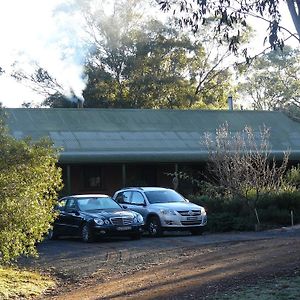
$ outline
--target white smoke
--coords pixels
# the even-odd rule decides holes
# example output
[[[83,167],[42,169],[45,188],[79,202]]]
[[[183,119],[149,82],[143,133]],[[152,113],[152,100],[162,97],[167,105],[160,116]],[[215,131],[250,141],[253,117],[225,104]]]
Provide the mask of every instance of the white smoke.
[[[20,106],[23,102],[42,99],[39,95],[35,95],[10,78],[10,74],[16,67],[21,68],[29,75],[37,65],[48,71],[49,75],[54,77],[62,87],[65,95],[70,96],[72,90],[78,98],[82,99],[82,92],[86,85],[86,81],[83,77],[83,62],[87,50],[84,42],[82,42],[84,35],[83,25],[84,21],[79,9],[76,9],[75,3],[62,0],[28,0],[24,1],[17,0],[1,1],[0,6],[0,34],[1,38],[0,57],[0,66],[5,70],[4,74],[0,76],[0,100],[4,105],[13,107]]]

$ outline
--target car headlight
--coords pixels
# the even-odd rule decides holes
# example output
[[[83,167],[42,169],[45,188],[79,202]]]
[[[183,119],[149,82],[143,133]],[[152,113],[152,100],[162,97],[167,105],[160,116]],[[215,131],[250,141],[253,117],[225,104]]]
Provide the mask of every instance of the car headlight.
[[[96,219],[94,219],[94,222],[98,225],[104,225],[104,220],[100,218]]]
[[[139,223],[143,223],[144,220],[143,219],[142,215],[137,215],[137,220]]]
[[[206,215],[206,212],[204,208],[202,206],[201,208],[201,215]]]
[[[133,219],[133,222],[136,223],[143,223],[143,218],[140,214],[136,214]]]
[[[161,214],[166,215],[176,215],[176,212],[174,210],[168,209],[161,209],[160,212]]]

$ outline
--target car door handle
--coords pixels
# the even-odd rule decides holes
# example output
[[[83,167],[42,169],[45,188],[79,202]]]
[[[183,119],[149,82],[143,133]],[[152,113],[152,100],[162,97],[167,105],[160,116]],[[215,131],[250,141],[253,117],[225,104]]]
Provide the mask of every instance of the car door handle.
[[[125,209],[129,208],[125,205],[123,205],[123,208]]]

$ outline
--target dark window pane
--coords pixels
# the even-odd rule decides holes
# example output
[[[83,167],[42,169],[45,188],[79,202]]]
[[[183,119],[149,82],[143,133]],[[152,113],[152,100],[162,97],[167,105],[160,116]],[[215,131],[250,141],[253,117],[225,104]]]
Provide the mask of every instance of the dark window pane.
[[[100,167],[96,166],[85,166],[83,171],[84,181],[84,188],[90,190],[96,190],[103,189],[102,171]]]

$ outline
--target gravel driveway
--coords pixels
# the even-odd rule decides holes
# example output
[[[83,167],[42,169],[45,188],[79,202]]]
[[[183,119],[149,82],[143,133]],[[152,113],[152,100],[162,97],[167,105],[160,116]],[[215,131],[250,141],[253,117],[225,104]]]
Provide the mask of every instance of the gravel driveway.
[[[150,238],[146,236],[140,240],[132,241],[125,238],[115,238],[88,244],[83,243],[78,239],[63,239],[55,241],[45,241],[38,246],[40,257],[36,259],[23,259],[22,264],[50,273],[58,279],[58,288],[50,293],[49,298],[65,299],[110,299],[112,291],[100,296],[92,289],[104,283],[106,288],[116,280],[132,278],[132,285],[137,280],[133,277],[142,272],[149,272],[149,277],[158,268],[168,270],[169,265],[178,268],[181,264],[201,260],[201,265],[206,257],[211,257],[211,261],[217,260],[227,252],[228,257],[233,257],[230,251],[246,252],[250,253],[258,244],[264,249],[274,243],[274,247],[280,249],[279,244],[286,245],[287,241],[300,248],[300,225],[295,227],[261,232],[206,234],[202,236],[192,236],[188,234],[174,233],[167,234],[160,238]],[[74,293],[74,289],[79,292],[83,288],[91,289],[90,294],[86,292],[86,298],[81,294],[65,296],[69,293]],[[125,299],[126,292],[125,290],[120,299]],[[165,297],[166,293],[154,298]],[[134,295],[129,293],[129,298],[133,299]],[[142,298],[151,299],[144,294]],[[105,290],[102,286],[101,293]],[[237,250],[237,244],[241,249]],[[187,269],[193,269],[190,265]],[[199,265],[195,263],[194,268]],[[257,249],[251,252],[256,253]],[[152,277],[151,282],[155,281]]]

